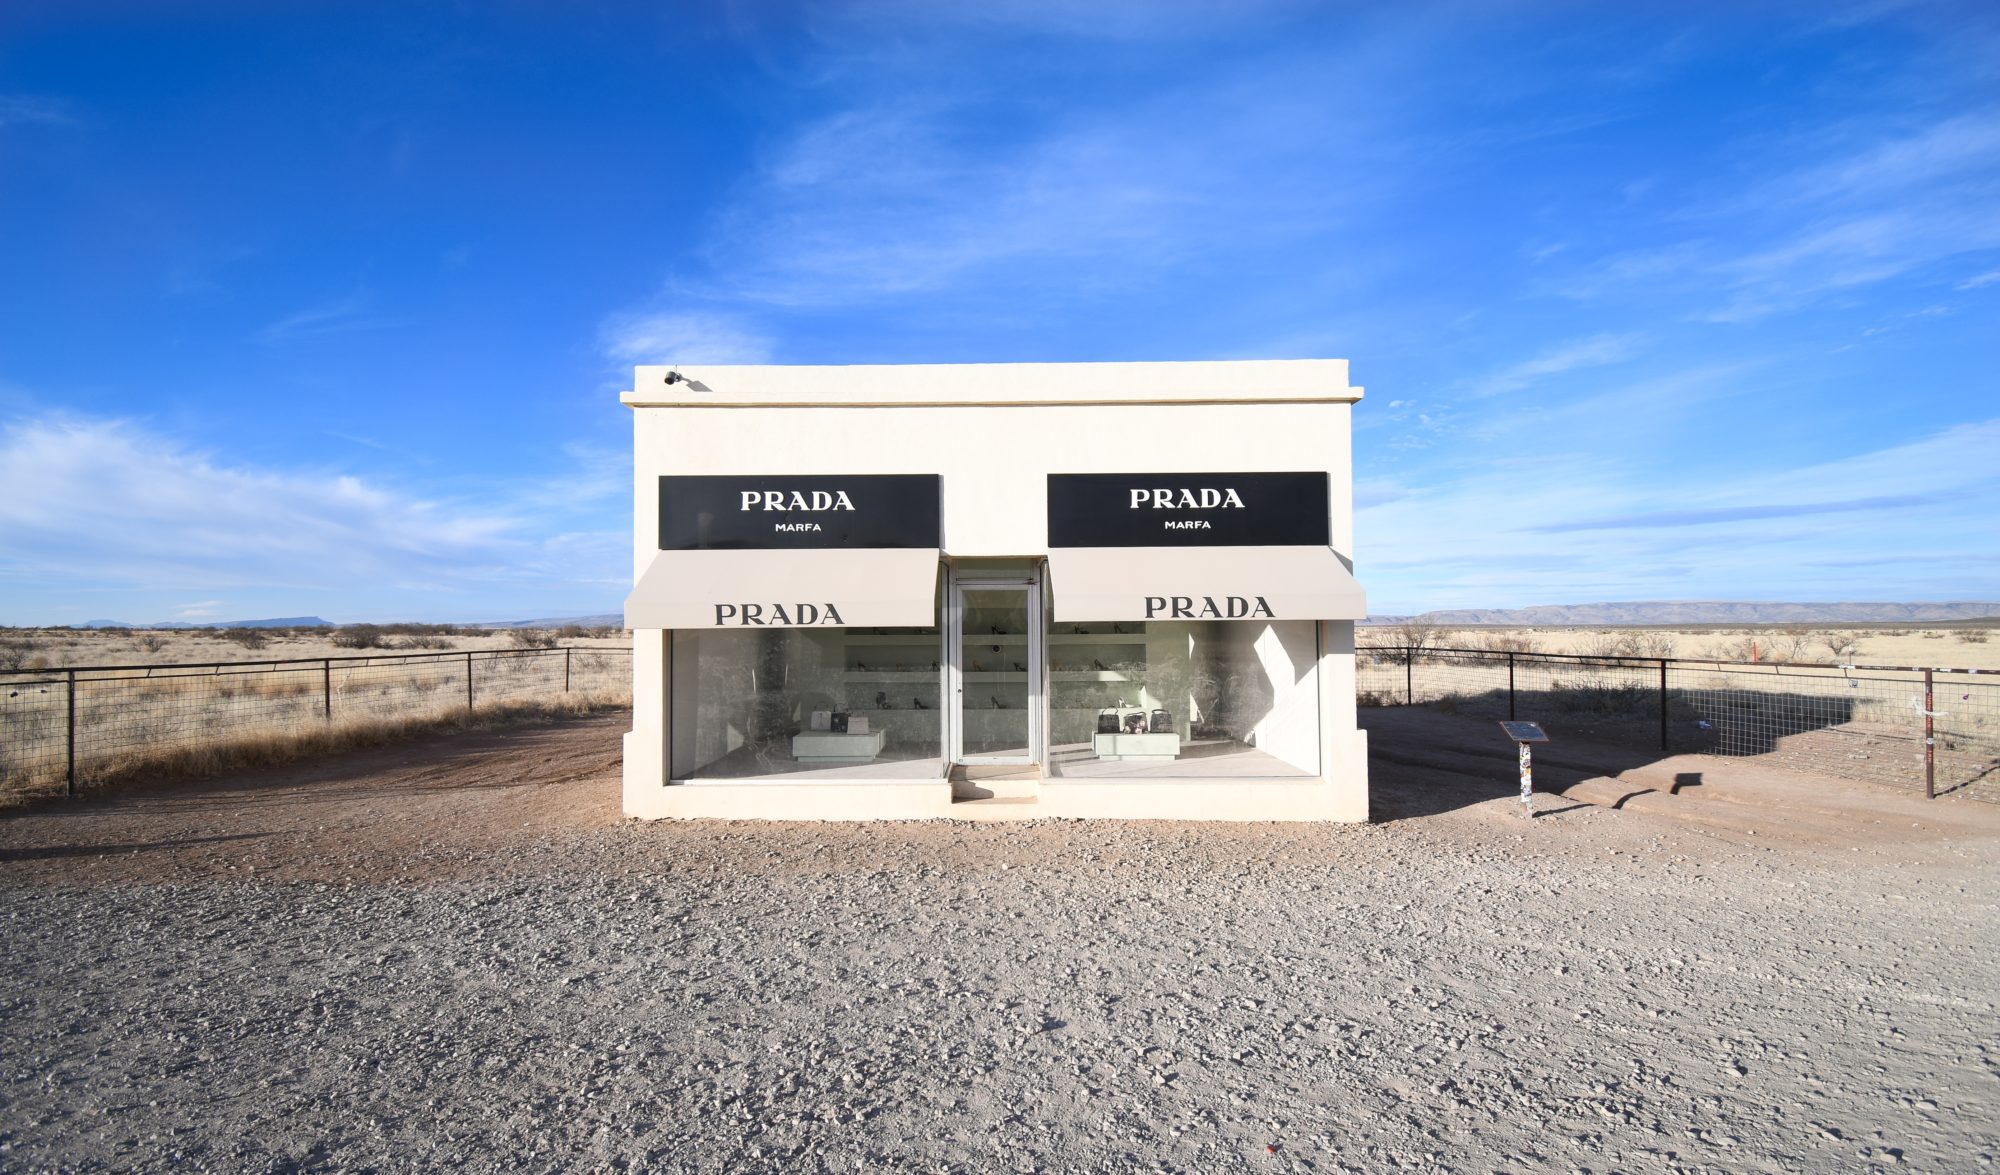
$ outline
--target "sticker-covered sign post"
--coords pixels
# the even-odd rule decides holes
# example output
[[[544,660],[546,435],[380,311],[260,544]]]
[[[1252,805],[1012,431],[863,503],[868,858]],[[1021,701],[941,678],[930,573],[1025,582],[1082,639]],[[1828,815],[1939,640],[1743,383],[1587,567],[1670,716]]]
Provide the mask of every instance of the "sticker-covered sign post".
[[[1521,800],[1525,817],[1533,817],[1532,799],[1533,794],[1531,748],[1532,743],[1550,741],[1537,723],[1528,721],[1501,721],[1500,725],[1509,738],[1517,743]]]

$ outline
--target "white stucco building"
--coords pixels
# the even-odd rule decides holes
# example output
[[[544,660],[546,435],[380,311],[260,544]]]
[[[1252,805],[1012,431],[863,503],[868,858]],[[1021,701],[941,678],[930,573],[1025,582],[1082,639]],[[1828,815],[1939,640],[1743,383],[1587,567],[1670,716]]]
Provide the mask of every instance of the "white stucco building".
[[[806,819],[1108,817],[1364,821],[1368,812],[1365,741],[1355,718],[1354,625],[1366,608],[1352,571],[1350,413],[1362,390],[1349,386],[1345,360],[812,367],[640,367],[623,402],[635,412],[635,586],[625,608],[634,636],[634,724],[624,743],[624,810],[632,816]]]

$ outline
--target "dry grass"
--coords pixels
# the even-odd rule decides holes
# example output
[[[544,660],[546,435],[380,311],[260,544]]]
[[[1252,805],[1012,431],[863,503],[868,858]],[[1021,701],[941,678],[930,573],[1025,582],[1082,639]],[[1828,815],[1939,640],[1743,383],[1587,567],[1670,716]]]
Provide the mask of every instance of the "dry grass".
[[[212,757],[254,754],[259,747],[323,748],[404,730],[432,728],[510,711],[555,713],[630,704],[630,646],[568,650],[503,647],[499,650],[383,655],[317,663],[216,662],[188,668],[145,667],[117,670],[47,670],[0,673],[0,793],[40,793],[65,786],[72,734],[79,781],[93,782],[148,770],[197,770]]]
[[[2000,644],[1990,640],[1994,630],[1967,625],[1944,630],[1917,627],[1770,625],[1749,627],[1631,628],[1627,627],[1427,629],[1423,647],[1501,652],[1538,652],[1603,657],[1673,658],[1725,662],[1781,662],[1809,665],[1867,664],[2000,669]],[[1358,635],[1362,645],[1399,646],[1406,644],[1401,626],[1362,629]],[[1936,643],[1950,639],[1948,653]]]
[[[629,691],[602,689],[531,699],[496,702],[474,708],[390,717],[363,715],[343,721],[302,726],[278,725],[234,730],[212,740],[189,744],[157,745],[136,744],[90,764],[80,775],[79,790],[119,786],[137,786],[221,775],[233,771],[279,765],[415,737],[553,721],[628,709],[631,703]],[[16,806],[59,793],[62,783],[43,779],[36,785],[17,786],[0,792],[0,807]]]

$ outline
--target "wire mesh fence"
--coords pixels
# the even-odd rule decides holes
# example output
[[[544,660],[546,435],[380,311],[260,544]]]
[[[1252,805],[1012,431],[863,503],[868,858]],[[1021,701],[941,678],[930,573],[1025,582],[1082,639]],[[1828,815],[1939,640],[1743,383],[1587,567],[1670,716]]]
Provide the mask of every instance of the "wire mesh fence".
[[[2000,800],[2000,673],[1956,668],[1788,665],[1392,646],[1358,649],[1357,688],[1361,705],[1425,705],[1448,713],[1541,721],[1555,729],[1665,751],[1766,758],[1785,766],[1928,792]],[[100,666],[0,674],[0,796],[73,789],[165,760],[444,718],[459,713],[567,700],[585,704],[630,700],[631,650],[626,648],[554,648],[152,666]]]
[[[630,698],[631,649],[580,647],[406,654],[293,660],[144,666],[97,666],[0,674],[0,796],[75,789],[150,764],[400,724],[415,724],[460,714],[563,701],[580,707]]]
[[[1939,794],[1958,793],[2000,802],[2000,672],[1951,668],[1774,664],[1390,646],[1358,649],[1357,688],[1361,705],[1419,705],[1482,717],[1527,719],[1596,738],[1666,751],[1767,758],[1783,766]]]

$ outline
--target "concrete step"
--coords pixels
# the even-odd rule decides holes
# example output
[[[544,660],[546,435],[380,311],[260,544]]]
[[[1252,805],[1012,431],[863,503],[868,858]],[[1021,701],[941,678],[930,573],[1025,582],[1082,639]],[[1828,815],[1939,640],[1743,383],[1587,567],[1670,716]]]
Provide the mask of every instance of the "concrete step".
[[[1033,819],[1038,807],[1038,798],[1031,796],[998,796],[981,798],[955,798],[950,812],[953,818],[977,821],[1005,821]]]
[[[954,802],[982,802],[1011,799],[1032,801],[1038,796],[1042,773],[1038,765],[955,766],[951,774]]]

